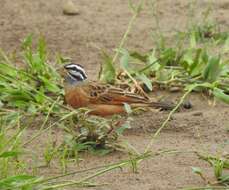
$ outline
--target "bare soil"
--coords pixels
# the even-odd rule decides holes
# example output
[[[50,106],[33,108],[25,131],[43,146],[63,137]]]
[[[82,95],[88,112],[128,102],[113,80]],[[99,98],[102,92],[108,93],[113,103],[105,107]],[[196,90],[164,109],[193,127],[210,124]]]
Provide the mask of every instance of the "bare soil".
[[[131,12],[128,6],[128,1],[118,0],[114,1],[102,0],[75,0],[74,2],[80,10],[80,14],[75,16],[67,16],[62,14],[62,0],[39,0],[35,1],[31,0],[1,0],[0,7],[0,47],[8,52],[17,51],[20,47],[22,39],[30,33],[34,33],[34,36],[41,34],[45,36],[48,46],[52,52],[59,52],[70,57],[76,62],[84,65],[92,79],[96,77],[101,60],[100,53],[102,48],[111,52],[117,47],[127,27],[128,22],[131,17]],[[209,104],[209,100],[202,95],[193,94],[189,98],[194,106],[191,110],[179,112],[175,114],[169,124],[161,133],[152,146],[152,151],[171,149],[186,151],[198,150],[203,152],[216,154],[229,153],[229,145],[228,141],[229,137],[229,107],[219,102],[214,106]],[[130,169],[118,170],[112,171],[96,179],[96,183],[108,183],[108,186],[102,187],[96,187],[91,189],[127,189],[158,190],[177,189],[190,186],[203,186],[204,182],[196,175],[192,173],[191,167],[193,166],[202,168],[210,179],[214,180],[212,168],[206,163],[200,160],[193,153],[186,153],[184,154],[176,154],[156,157],[142,162],[137,173],[133,173]],[[183,30],[186,26],[188,19],[188,0],[164,0],[158,2],[157,8],[158,8],[161,31],[168,37],[172,36],[175,30]],[[133,123],[133,128],[126,133],[125,137],[139,152],[143,151],[150,140],[150,135],[158,129],[169,113],[161,112],[149,112],[140,116],[136,116]],[[150,49],[155,45],[151,39],[152,33],[156,28],[155,20],[153,19],[152,10],[149,2],[147,6],[137,19],[126,43],[125,47],[143,52]],[[72,165],[67,169],[71,171],[114,162],[127,157],[124,153],[116,153],[102,157],[85,154],[81,156],[83,160],[78,164]],[[228,28],[229,24],[229,4],[228,0],[219,0],[213,2],[214,11],[213,15],[224,28]],[[35,141],[31,146],[31,151],[42,153],[48,134],[46,134]],[[38,170],[40,174],[51,176],[56,175],[60,173],[58,163],[53,163],[50,168],[43,168]],[[195,16],[199,19],[201,11],[205,10],[209,1],[203,0],[198,2]],[[53,130],[52,137],[62,138],[60,130]],[[32,135],[37,129],[29,129],[27,136]],[[39,156],[36,160],[41,161],[43,156]],[[180,96],[180,94],[171,95],[166,96]],[[72,176],[71,179],[75,179],[78,176]]]

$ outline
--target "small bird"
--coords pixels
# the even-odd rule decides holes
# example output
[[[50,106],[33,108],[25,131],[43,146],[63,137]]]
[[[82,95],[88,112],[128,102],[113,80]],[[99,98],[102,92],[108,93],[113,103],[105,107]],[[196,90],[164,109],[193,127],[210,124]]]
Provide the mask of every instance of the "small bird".
[[[93,115],[103,116],[107,116],[116,114],[127,113],[124,105],[125,103],[131,106],[131,108],[144,107],[148,107],[165,110],[169,110],[174,108],[174,105],[168,104],[166,103],[153,101],[147,98],[135,93],[129,92],[117,87],[107,84],[103,84],[99,82],[93,81],[88,81],[86,72],[82,66],[74,63],[64,65],[61,75],[64,79],[65,99],[66,103],[75,108],[85,107],[91,110],[89,113]]]

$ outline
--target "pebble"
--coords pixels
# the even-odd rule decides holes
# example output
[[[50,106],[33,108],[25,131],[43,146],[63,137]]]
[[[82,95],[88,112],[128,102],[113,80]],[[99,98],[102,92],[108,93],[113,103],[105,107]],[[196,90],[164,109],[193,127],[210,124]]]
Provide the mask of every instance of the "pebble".
[[[178,87],[173,86],[175,87],[170,87],[169,91],[172,92],[178,92],[182,90],[180,89],[182,88]]]
[[[203,112],[199,111],[192,113],[193,116],[203,116]]]
[[[71,0],[66,0],[68,1],[64,1],[63,8],[63,14],[68,15],[78,15],[79,14],[79,10],[76,6]]]
[[[185,101],[183,104],[183,108],[187,109],[191,109],[193,106],[191,102],[189,101]]]

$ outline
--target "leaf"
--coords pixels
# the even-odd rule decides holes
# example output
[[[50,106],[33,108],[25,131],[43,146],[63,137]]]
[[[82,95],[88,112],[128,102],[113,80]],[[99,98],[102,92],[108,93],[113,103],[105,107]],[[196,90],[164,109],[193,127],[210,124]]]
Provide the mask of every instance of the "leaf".
[[[218,56],[216,57],[212,57],[209,61],[202,74],[203,75],[203,79],[209,81],[209,82],[213,82],[216,81],[219,75],[221,70],[220,65],[220,57]]]
[[[193,52],[190,48],[189,50],[185,51],[182,57],[181,64],[184,68],[184,69],[190,73],[190,67],[193,63]]]
[[[33,35],[34,34],[30,34],[23,40],[22,44],[22,48],[25,49],[29,47],[30,49],[32,45]]]
[[[173,65],[176,58],[176,51],[172,48],[165,48],[162,52],[160,56],[161,64],[161,65],[165,66],[166,65]]]
[[[131,51],[130,56],[141,61],[145,63],[147,62],[148,56],[147,55],[143,55],[136,51],[133,52],[132,53]]]
[[[192,74],[194,69],[197,68],[200,62],[200,58],[202,50],[200,47],[199,49],[197,49],[195,58],[193,62],[189,68],[190,73]],[[200,73],[202,71],[199,70],[198,72]]]
[[[6,75],[8,75],[13,78],[15,78],[17,75],[18,74],[16,66],[14,69],[12,66],[11,66],[5,63],[0,63],[0,74],[2,74],[7,77]],[[6,80],[5,78],[4,80]]]
[[[19,153],[20,155],[20,152],[14,151],[8,151],[6,152],[2,152],[4,153],[0,154],[0,158],[14,157],[18,155]]]
[[[197,167],[192,167],[192,171],[197,174],[200,175],[202,175],[202,171],[201,168]]]
[[[128,114],[132,113],[132,110],[129,104],[125,103],[124,102],[124,108],[125,110]]]
[[[130,56],[127,50],[124,49],[121,51],[122,55],[120,59],[120,63],[121,67],[125,70],[130,71],[129,61],[130,57]]]
[[[113,84],[115,83],[116,74],[116,70],[114,65],[112,61],[112,59],[107,53],[103,52],[102,54],[104,62],[103,63],[101,66],[99,74],[99,80],[101,80],[103,82]]]
[[[0,107],[1,109],[4,105],[4,104],[0,99]]]
[[[219,177],[218,180],[220,180],[220,183],[227,184],[229,185],[229,175],[223,175]]]
[[[143,74],[138,75],[138,77],[147,87],[151,92],[153,88],[152,86],[152,82],[146,75],[142,73]]]
[[[142,9],[143,3],[143,1],[140,1],[140,3],[136,5],[133,4],[132,0],[127,1],[129,2],[129,6],[131,10],[132,10],[134,14],[139,14]]]
[[[224,91],[218,88],[214,88],[213,93],[214,96],[218,99],[228,104],[229,104],[229,95],[225,94]]]
[[[196,46],[196,37],[195,32],[194,30],[191,34],[190,39],[190,44],[191,48],[195,48]]]
[[[227,38],[224,45],[223,52],[227,53],[228,51],[229,53],[229,37],[227,37]]]
[[[159,65],[159,60],[157,57],[156,59],[155,52],[153,52],[149,55],[148,60],[149,62],[147,66],[146,64],[146,67],[141,70],[147,70],[145,68],[149,69],[153,71],[158,71],[161,67],[160,63]]]
[[[130,124],[130,120],[127,120],[120,128],[116,129],[116,133],[120,134],[119,135],[123,134],[123,133],[126,129],[130,129],[131,128]]]
[[[37,109],[35,105],[31,103],[28,108],[27,111],[28,112],[34,114],[37,112]]]
[[[156,73],[156,79],[159,81],[166,81],[171,79],[172,70],[167,70],[163,69],[165,70],[160,70],[157,72]]]
[[[45,64],[46,56],[46,43],[44,37],[41,36],[38,41],[38,46],[37,50],[39,54],[40,60],[41,58],[41,63],[44,64]]]
[[[215,176],[217,179],[221,177],[222,175],[224,164],[223,160],[218,159],[213,162],[214,172]]]
[[[44,82],[44,86],[46,87],[48,91],[56,93],[60,92],[60,90],[58,86],[52,81],[48,79],[43,76],[39,76],[39,80],[40,79]]]
[[[186,91],[190,91],[191,93],[191,91],[200,89],[204,88],[213,89],[214,87],[214,85],[210,83],[206,82],[205,83],[197,84],[199,83],[190,84],[186,86],[184,90]]]
[[[1,180],[0,181],[0,189],[10,190],[13,189],[25,189],[30,186],[31,187],[31,184],[36,182],[36,183],[42,180],[42,178],[34,177],[36,176],[24,175],[15,175],[17,176],[12,176],[5,178]],[[34,188],[29,188],[29,189],[33,189]]]

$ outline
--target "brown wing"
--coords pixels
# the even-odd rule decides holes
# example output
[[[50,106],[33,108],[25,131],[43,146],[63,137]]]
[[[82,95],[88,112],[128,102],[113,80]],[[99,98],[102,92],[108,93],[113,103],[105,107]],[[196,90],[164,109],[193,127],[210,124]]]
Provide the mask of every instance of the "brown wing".
[[[123,89],[114,87],[106,84],[99,84],[92,82],[88,84],[90,86],[84,89],[87,90],[88,90],[89,98],[90,102],[94,104],[105,104],[120,105],[124,103],[132,104],[135,103],[149,103],[149,100],[146,98],[141,96],[134,93],[124,91]]]

